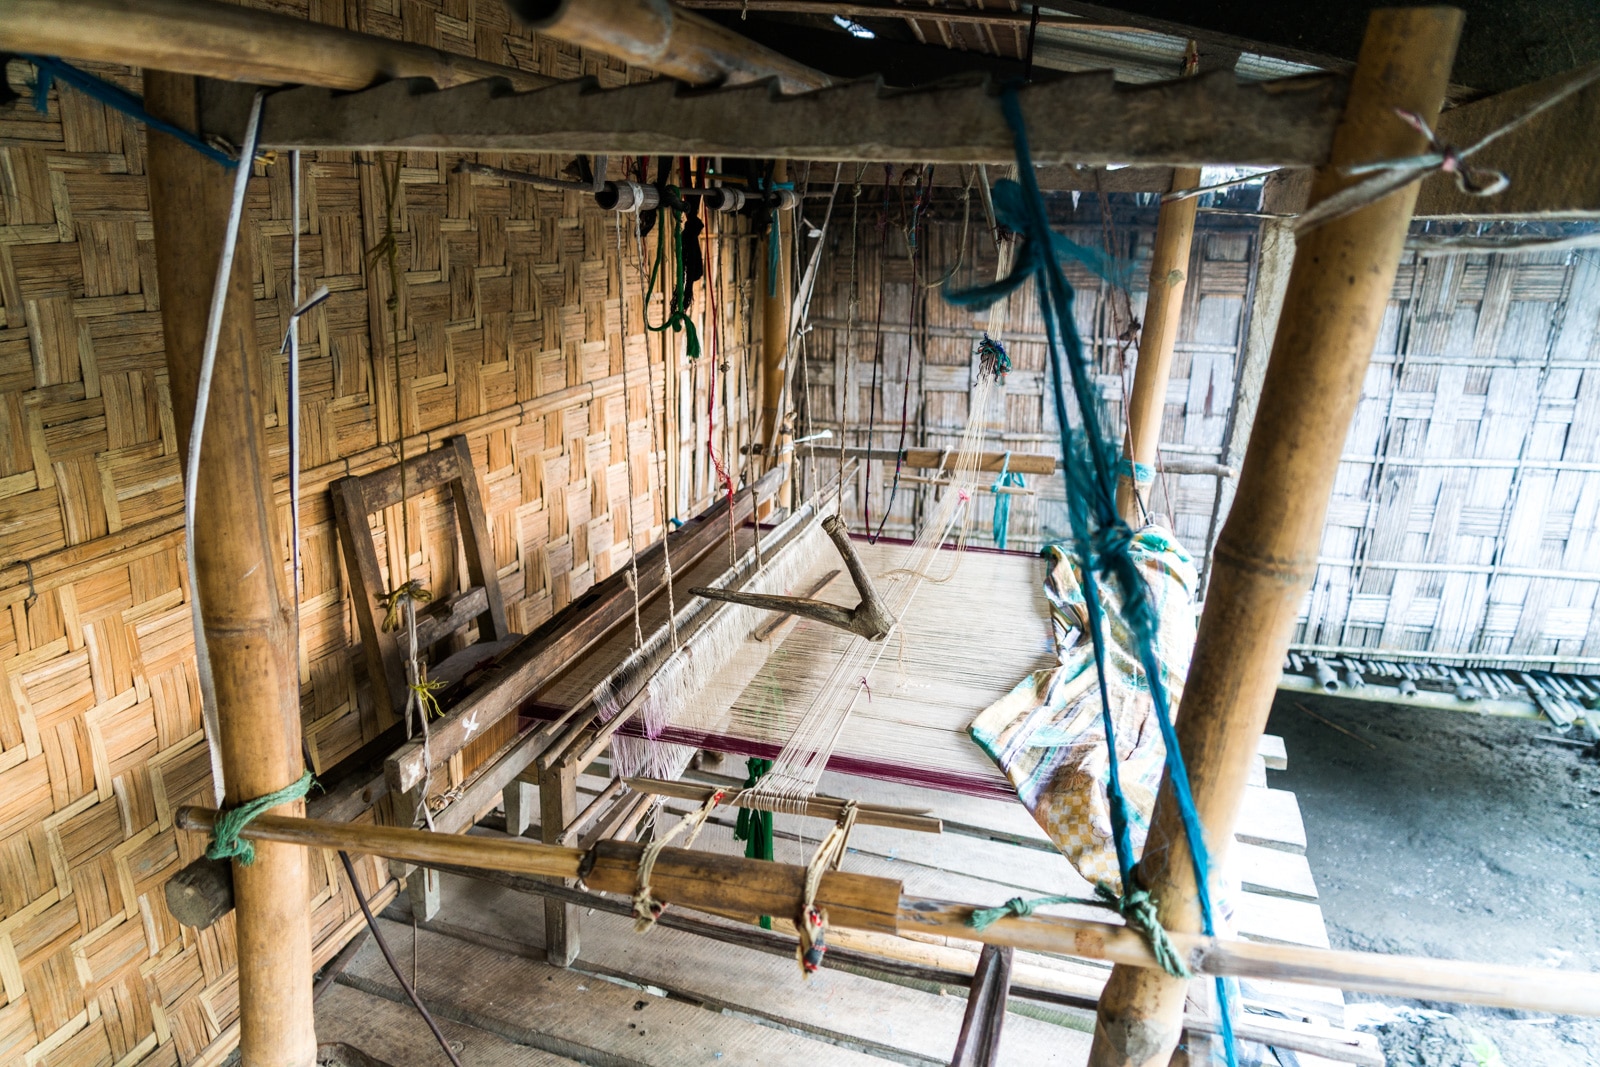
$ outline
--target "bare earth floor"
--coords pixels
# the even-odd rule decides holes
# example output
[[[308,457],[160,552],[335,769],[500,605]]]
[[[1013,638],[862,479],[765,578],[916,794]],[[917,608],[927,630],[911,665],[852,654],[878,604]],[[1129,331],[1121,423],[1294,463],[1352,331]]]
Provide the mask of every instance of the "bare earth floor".
[[[1296,793],[1305,820],[1309,856],[1333,947],[1482,960],[1581,971],[1600,971],[1600,761],[1579,748],[1539,740],[1554,733],[1551,724],[1280,692],[1267,730],[1286,739],[1288,771],[1273,773],[1272,785]],[[1496,1043],[1507,1067],[1600,1067],[1600,1021],[1432,1004],[1423,1006],[1453,1012]],[[1391,1064],[1456,1067],[1459,1059],[1414,1049],[1411,1058],[1391,1056]]]

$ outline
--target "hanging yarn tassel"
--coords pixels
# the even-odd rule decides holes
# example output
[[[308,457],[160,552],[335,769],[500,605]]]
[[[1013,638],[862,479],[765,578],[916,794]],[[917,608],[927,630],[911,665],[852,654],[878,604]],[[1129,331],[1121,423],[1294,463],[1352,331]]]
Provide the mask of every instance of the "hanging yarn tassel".
[[[980,373],[1002,381],[1012,368],[1011,360],[1006,350],[1000,343],[985,332],[977,347],[977,354],[979,359]]]

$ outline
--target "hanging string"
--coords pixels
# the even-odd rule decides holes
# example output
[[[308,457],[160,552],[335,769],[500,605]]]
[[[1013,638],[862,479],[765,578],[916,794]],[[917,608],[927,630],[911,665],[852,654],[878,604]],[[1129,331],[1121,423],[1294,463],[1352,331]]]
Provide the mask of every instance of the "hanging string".
[[[1133,534],[1115,510],[1116,452],[1102,431],[1099,399],[1073,316],[1073,293],[1058,263],[1066,241],[1050,231],[1046,207],[1035,176],[1025,125],[1013,86],[1002,93],[1001,106],[1014,137],[1020,183],[1009,196],[1010,205],[1021,209],[1025,240],[1013,275],[997,286],[996,298],[1032,276],[1037,282],[1047,341],[1054,404],[1062,441],[1065,487],[1082,580],[1102,705],[1102,724],[1107,746],[1109,811],[1125,897],[1138,889],[1107,680],[1103,606],[1097,577],[1104,574],[1121,591],[1124,619],[1133,633],[1166,751],[1170,782],[1188,844],[1205,933],[1214,936],[1217,923],[1210,882],[1210,857],[1175,730],[1155,644],[1159,619],[1130,550]],[[1237,1067],[1230,992],[1225,979],[1216,979],[1223,1035],[1230,1067]],[[1068,418],[1063,363],[1070,379],[1079,421],[1075,426]],[[1154,909],[1129,898],[1123,912],[1154,920]],[[953,301],[972,300],[972,292],[952,295]]]
[[[616,240],[619,317],[619,336],[622,366],[624,451],[628,483],[627,490],[628,499],[627,508],[629,559],[629,572],[628,583],[633,595],[634,649],[642,649],[644,644],[641,619],[641,592],[638,567],[638,554],[635,541],[637,529],[634,511],[634,473],[631,425],[631,392],[628,374],[628,360],[627,342],[629,325],[624,267],[625,260],[621,219],[621,212],[613,213]]]
[[[720,343],[720,318],[716,290],[721,281],[720,241],[714,243],[709,223],[702,231],[706,269],[706,306],[709,360],[709,371],[707,395],[707,439],[708,455],[718,480],[723,487],[728,510],[730,567],[736,550],[736,527],[733,511],[734,483],[726,464],[716,447],[716,407],[719,361],[724,358]],[[728,367],[727,363],[722,364],[725,393]],[[717,267],[714,277],[710,266],[714,261]]]
[[[679,647],[679,636],[677,628],[673,574],[670,556],[671,517],[675,504],[667,499],[666,458],[671,444],[668,439],[667,428],[663,417],[661,448],[657,456],[657,485],[662,505],[662,518],[663,580],[668,602],[668,621],[674,650]],[[655,451],[656,420],[653,380],[646,389],[647,413],[652,450]],[[635,212],[635,236],[638,255],[638,268],[642,278],[644,271],[642,223]],[[665,331],[659,331],[662,335],[663,386],[665,390],[667,376],[672,374],[668,340]],[[648,328],[650,290],[647,285],[643,315]]]
[[[918,256],[919,251],[918,230],[931,193],[931,167],[925,172],[919,172],[910,208],[906,234],[911,271],[910,304],[908,309],[906,366],[902,394],[902,407],[894,473],[890,496],[876,532],[869,541],[875,544],[881,537],[897,497],[904,465],[912,369],[914,361],[916,312],[920,299],[926,317],[926,301],[919,285]],[[902,201],[903,205],[905,177],[904,173],[901,179]]]
[[[857,171],[853,185],[850,239],[850,271],[847,295],[846,339],[842,373],[843,384],[840,394],[838,468],[838,480],[835,513],[843,519],[847,439],[847,424],[851,394],[851,370],[854,358],[855,323],[859,308],[858,244],[859,204],[862,191],[861,180],[867,165],[862,163]]]
[[[869,393],[869,418],[866,441],[865,480],[863,495],[863,524],[871,544],[877,541],[871,534],[871,488],[875,441],[875,422],[879,393],[879,378],[884,356],[883,321],[884,307],[884,266],[888,251],[888,197],[893,170],[891,165],[885,163],[883,186],[879,208],[878,231],[878,279],[874,339],[873,375]]]
[[[198,483],[204,435],[224,313],[244,209],[244,203],[251,166],[237,167],[221,254],[214,283],[201,356],[185,474],[185,553],[190,591],[190,602],[202,703],[202,722],[209,744],[215,803],[220,807],[225,791],[219,736],[219,722],[213,669],[203,620],[199,579],[195,553]],[[241,159],[254,159],[264,92],[257,91],[253,97]]]

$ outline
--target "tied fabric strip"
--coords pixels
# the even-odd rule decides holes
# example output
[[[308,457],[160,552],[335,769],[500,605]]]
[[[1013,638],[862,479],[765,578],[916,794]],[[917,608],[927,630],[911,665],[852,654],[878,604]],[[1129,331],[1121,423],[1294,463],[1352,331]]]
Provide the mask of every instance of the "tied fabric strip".
[[[1136,485],[1148,485],[1154,482],[1156,475],[1156,469],[1152,466],[1138,463],[1127,458],[1123,458],[1118,466],[1118,476],[1130,478]]]
[[[700,808],[682,817],[669,831],[646,846],[641,856],[636,889],[632,903],[636,931],[641,933],[651,929],[665,909],[665,903],[654,898],[650,882],[654,867],[661,851],[679,836],[687,831],[682,847],[686,849],[692,846],[712,812],[723,800],[726,792],[719,790],[713,793]]]
[[[251,842],[241,839],[240,834],[251,821],[271,808],[304,798],[314,783],[312,772],[307,769],[297,781],[279,790],[246,802],[236,807],[219,811],[214,824],[212,839],[205,854],[208,859],[217,860],[236,858],[241,865],[248,866],[255,861],[255,849]]]

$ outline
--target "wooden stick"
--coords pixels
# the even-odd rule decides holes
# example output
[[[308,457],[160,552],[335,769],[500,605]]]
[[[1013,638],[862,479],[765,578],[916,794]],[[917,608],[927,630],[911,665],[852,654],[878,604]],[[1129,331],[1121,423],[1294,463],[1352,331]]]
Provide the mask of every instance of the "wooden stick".
[[[858,804],[856,822],[863,825],[874,825],[919,832],[942,833],[942,821],[924,813],[901,808]],[[687,800],[703,803],[718,791],[726,793],[730,804],[735,796],[726,789],[690,782],[649,778],[627,778],[623,781],[636,792]],[[814,796],[804,801],[800,814],[836,823],[846,803],[842,798]],[[741,799],[741,806],[760,810],[793,813],[795,809],[789,804],[779,804],[769,798],[751,794]]]
[[[1279,980],[1428,1000],[1441,1000],[1586,1016],[1600,1015],[1600,975],[1575,972],[1553,972],[1545,969],[1252,942],[1171,931],[1171,941],[1195,973]],[[900,912],[901,928],[1029,949],[1116,962],[1113,978],[1128,968],[1163,977],[1143,936],[1121,925],[1081,918],[1034,915],[1026,919],[1002,918],[978,933],[967,924],[973,909],[968,905],[906,896]],[[1096,1036],[1108,1033],[1102,1020]]]
[[[1214,871],[1223,864],[1299,607],[1312,578],[1335,471],[1395,277],[1417,192],[1414,184],[1356,213],[1301,236],[1233,509],[1215,547],[1209,588],[1177,727],[1199,818],[1207,830]],[[1343,165],[1412,155],[1424,149],[1422,137],[1394,116],[1395,107],[1435,120],[1444,98],[1463,15],[1457,9],[1433,7],[1377,10],[1372,14],[1330,160],[1315,177],[1313,203],[1349,183]],[[1147,968],[1118,967],[1101,999],[1091,1067],[1164,1067],[1179,1037],[1186,982]],[[1171,791],[1166,783],[1158,797],[1139,877],[1159,902],[1162,922],[1170,931],[1193,932],[1201,925],[1190,854]]]
[[[1174,932],[1173,943],[1196,973],[1264,978],[1433,1000],[1446,1000],[1575,1015],[1600,1016],[1600,975],[1232,940]],[[591,852],[499,836],[438,835],[424,831],[261,815],[241,831],[245,839],[351,851],[444,868],[485,870],[494,881],[509,874],[558,878],[581,877],[591,890],[631,897],[636,889],[642,844],[602,840]],[[1112,962],[1143,969],[1156,968],[1153,955],[1141,935],[1116,922],[1070,916],[1005,917],[978,931],[968,924],[975,905],[902,895],[898,881],[834,870],[823,877],[819,898],[834,926],[877,934],[944,937]],[[761,915],[786,916],[798,910],[806,870],[803,866],[669,848],[661,850],[650,881],[656,899],[714,914],[752,920]],[[175,825],[188,832],[209,832],[216,812],[187,806],[178,811]],[[585,903],[568,888],[553,884],[548,895],[564,902]]]
[[[361,89],[396,78],[425,77],[443,88],[492,77],[505,77],[517,88],[529,89],[551,84],[555,79],[415,44],[381,38],[274,13],[204,0],[8,0],[4,20],[0,22],[0,48],[16,52],[53,55],[267,85],[310,85],[336,89]]]
[[[791,286],[790,258],[795,227],[798,223],[799,211],[775,211],[772,227],[764,236],[760,248],[761,265],[758,271],[759,296],[761,305],[762,341],[761,358],[762,420],[758,439],[765,444],[764,453],[773,469],[779,464],[778,436],[783,418],[782,405],[788,342],[790,334]],[[788,170],[786,161],[780,160],[775,163],[772,180],[780,183],[787,180]],[[775,253],[771,247],[776,240],[778,247]]]
[[[198,521],[192,545],[217,702],[218,736],[209,739],[219,752],[229,805],[277,792],[303,776],[297,618],[282,562],[278,511],[274,504],[264,419],[271,400],[258,351],[249,235],[242,235],[228,279],[195,499]],[[302,850],[268,845],[259,850],[253,864],[234,869],[239,970],[240,1044],[244,1064],[309,1067],[316,1055],[311,995],[312,958],[307,858]],[[186,455],[195,413],[207,323],[233,199],[234,175],[175,139],[152,130],[148,135],[149,191],[167,362],[179,439]],[[145,103],[151,113],[191,132],[197,131],[198,87],[195,77],[151,71],[144,76]],[[304,803],[296,801],[276,809],[300,814]]]
[[[711,11],[750,11],[837,15],[853,18],[912,18],[920,21],[1002,25],[1027,27],[1033,18],[1031,12],[939,5],[918,6],[912,9],[895,2],[864,2],[860,0],[683,0],[683,6],[691,9]],[[1082,18],[1060,15],[1040,15],[1037,25],[1068,30],[1113,32],[1121,34],[1152,34],[1161,32],[1133,26],[1092,21]]]

